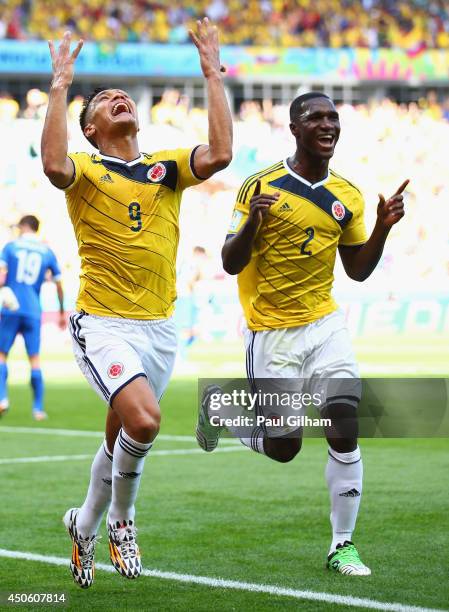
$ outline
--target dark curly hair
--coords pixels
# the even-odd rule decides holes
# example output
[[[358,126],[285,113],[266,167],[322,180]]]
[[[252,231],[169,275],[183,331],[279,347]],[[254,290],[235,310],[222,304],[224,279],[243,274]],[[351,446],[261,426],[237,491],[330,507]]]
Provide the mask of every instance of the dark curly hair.
[[[110,89],[109,87],[98,87],[84,98],[81,113],[80,111],[79,122],[84,135],[84,131],[87,121],[87,116],[90,104],[95,97],[101,92]],[[97,149],[99,148],[96,143],[93,139],[86,136],[87,140]]]

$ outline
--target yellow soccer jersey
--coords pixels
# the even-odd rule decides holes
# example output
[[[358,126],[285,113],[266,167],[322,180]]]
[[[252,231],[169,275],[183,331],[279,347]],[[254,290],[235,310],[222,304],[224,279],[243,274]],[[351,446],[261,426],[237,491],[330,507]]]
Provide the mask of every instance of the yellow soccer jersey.
[[[76,153],[69,156],[73,161],[75,168],[74,180],[65,191],[69,214],[73,224],[81,260],[80,288],[76,309],[99,315],[139,319],[154,319],[165,318],[171,315],[176,297],[175,278],[176,257],[179,238],[179,214],[182,190],[203,180],[195,175],[192,162],[195,149],[177,149],[142,155],[132,162],[98,154]]]
[[[248,178],[239,190],[228,235],[236,234],[247,220],[250,200],[254,192],[257,180],[261,180],[261,193],[280,193],[280,198],[270,209],[257,234],[251,260],[238,276],[239,295],[248,326],[252,330],[263,330],[306,325],[332,312],[337,306],[331,295],[334,265],[338,245],[359,245],[367,241],[363,217],[364,202],[360,191],[346,180],[331,171],[326,179],[313,185],[294,172],[284,160]]]

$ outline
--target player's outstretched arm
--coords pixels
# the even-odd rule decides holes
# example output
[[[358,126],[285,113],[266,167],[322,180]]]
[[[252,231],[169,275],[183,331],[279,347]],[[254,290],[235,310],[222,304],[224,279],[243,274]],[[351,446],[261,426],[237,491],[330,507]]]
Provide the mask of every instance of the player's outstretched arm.
[[[403,197],[403,193],[410,180],[405,180],[393,195],[386,200],[382,194],[379,194],[379,202],[377,208],[377,218],[375,226],[371,235],[367,242],[360,247],[342,246],[338,248],[346,272],[351,279],[358,281],[364,281],[374,270],[381,257],[385,243],[392,226],[398,222],[405,215]]]
[[[201,68],[207,83],[208,104],[209,144],[199,147],[196,151],[194,159],[195,173],[202,178],[206,179],[228,166],[232,159],[232,148],[233,130],[231,113],[226,97],[223,82],[223,76],[225,69],[220,65],[218,34],[217,27],[212,25],[207,18],[197,22],[197,32],[189,31],[190,37],[198,50],[200,58]]]
[[[229,274],[234,275],[240,273],[250,261],[255,239],[258,231],[269,211],[270,206],[276,202],[279,197],[279,193],[269,194],[260,193],[261,189],[261,184],[258,179],[253,195],[250,200],[248,218],[238,233],[233,236],[228,237],[222,249],[222,260],[224,270]]]
[[[67,96],[68,90],[73,80],[74,72],[74,63],[83,45],[83,40],[79,41],[74,51],[70,53],[71,33],[67,30],[56,52],[53,41],[48,41],[52,63],[53,76],[50,88],[49,101],[41,142],[41,153],[44,171],[49,180],[58,188],[66,188],[72,180],[74,171],[73,163],[67,156],[68,148],[67,125]]]

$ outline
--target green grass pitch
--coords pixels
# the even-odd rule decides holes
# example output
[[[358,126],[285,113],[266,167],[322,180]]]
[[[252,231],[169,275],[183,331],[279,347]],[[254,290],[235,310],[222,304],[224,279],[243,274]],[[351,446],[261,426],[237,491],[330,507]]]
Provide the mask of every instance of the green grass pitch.
[[[323,440],[307,439],[299,456],[291,464],[281,465],[245,450],[207,454],[154,454],[147,459],[137,506],[138,535],[145,568],[269,585],[432,608],[446,609],[449,601],[448,508],[449,440],[365,440],[361,441],[365,470],[364,494],[355,539],[364,561],[374,570],[371,578],[353,578],[330,574],[324,567],[330,537],[328,495],[324,477],[326,446]],[[67,567],[0,557],[0,592],[66,592],[69,602],[66,610],[235,610],[239,611],[292,610],[344,610],[347,606],[224,588],[212,587],[142,576],[138,581],[127,581],[117,574],[98,571],[92,588],[84,592],[72,582],[68,567],[71,545],[60,519],[67,508],[81,503],[87,487],[91,459],[102,437],[33,434],[5,429],[14,427],[53,428],[102,431],[106,408],[85,383],[48,383],[47,403],[50,420],[37,424],[30,421],[30,392],[27,386],[15,384],[11,387],[11,412],[0,423],[0,473],[1,477],[0,548],[67,558]],[[163,420],[162,434],[193,436],[196,408],[196,379],[173,379],[162,402]],[[196,449],[193,439],[168,440],[163,437],[154,445],[154,451]],[[89,455],[86,459],[21,463],[7,463],[12,458],[45,456]],[[98,562],[108,563],[106,531],[103,524],[96,557]],[[43,610],[57,607],[27,605],[27,609]]]

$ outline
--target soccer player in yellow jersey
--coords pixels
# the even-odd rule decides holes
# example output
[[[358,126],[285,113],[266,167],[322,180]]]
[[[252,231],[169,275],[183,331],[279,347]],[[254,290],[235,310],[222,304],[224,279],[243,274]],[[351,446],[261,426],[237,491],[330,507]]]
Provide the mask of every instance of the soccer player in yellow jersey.
[[[409,181],[404,182],[390,199],[379,196],[376,225],[367,239],[363,217],[364,202],[360,190],[328,168],[340,132],[339,116],[333,102],[326,95],[311,92],[295,99],[290,108],[290,129],[296,141],[296,151],[292,156],[248,178],[239,190],[229,233],[222,251],[224,269],[231,274],[238,274],[239,294],[246,320],[247,375],[255,392],[263,379],[278,379],[290,391],[324,391],[321,415],[332,420],[332,425],[325,432],[330,447],[326,473],[331,503],[332,540],[328,558],[328,567],[343,574],[370,575],[370,570],[362,562],[352,541],[362,490],[362,462],[357,440],[358,431],[356,410],[360,396],[359,376],[343,314],[339,310],[331,295],[335,258],[338,250],[347,274],[354,280],[363,281],[371,274],[379,260],[389,231],[404,215],[403,192]],[[240,440],[253,450],[280,462],[290,462],[300,450],[302,430],[271,426],[255,427]],[[214,450],[221,429],[209,421],[211,392],[221,392],[217,386],[206,391],[198,422],[197,440],[206,451]],[[265,407],[258,406],[259,414],[270,416]]]
[[[172,315],[175,298],[175,265],[179,236],[179,209],[183,190],[208,178],[229,164],[232,156],[232,121],[224,91],[217,30],[207,19],[197,22],[197,33],[191,32],[191,37],[198,50],[201,67],[207,83],[209,114],[209,144],[187,149],[165,150],[141,153],[137,141],[139,126],[135,102],[122,89],[105,89],[97,91],[86,99],[79,119],[83,133],[98,152],[92,155],[85,153],[68,154],[66,114],[68,89],[73,79],[74,64],[83,44],[81,40],[70,53],[71,32],[66,32],[58,50],[49,42],[53,68],[48,110],[42,137],[42,157],[45,174],[55,186],[65,191],[69,215],[73,224],[81,259],[80,289],[76,313],[70,319],[76,361],[92,387],[109,406],[106,423],[106,437],[93,462],[88,493],[82,507],[67,510],[64,521],[73,542],[71,569],[75,582],[85,589],[93,582],[96,536],[103,513],[108,508],[107,521],[111,562],[125,578],[137,578],[141,572],[140,552],[136,542],[134,505],[146,456],[158,432],[160,420],[159,400],[167,385],[173,366],[176,349],[176,336]],[[148,143],[152,150],[157,143]]]

